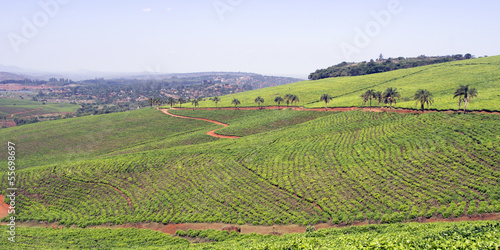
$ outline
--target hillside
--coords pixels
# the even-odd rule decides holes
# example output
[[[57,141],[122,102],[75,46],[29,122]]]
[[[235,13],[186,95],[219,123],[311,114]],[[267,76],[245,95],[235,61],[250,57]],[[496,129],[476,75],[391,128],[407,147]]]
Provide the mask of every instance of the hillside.
[[[344,225],[359,221],[374,223],[390,223],[416,220],[420,218],[443,218],[476,215],[500,211],[500,137],[500,116],[485,114],[460,115],[439,113],[413,114],[379,113],[357,111],[338,113],[323,112],[317,115],[287,111],[260,110],[256,111],[205,111],[209,117],[229,121],[232,132],[244,136],[239,139],[215,139],[204,134],[217,126],[210,123],[170,117],[156,110],[146,109],[127,113],[78,118],[27,125],[23,129],[11,128],[0,131],[3,141],[12,140],[19,146],[18,165],[19,194],[16,200],[22,213],[17,216],[19,221],[46,221],[83,227],[108,223],[117,224],[141,222],[178,223],[221,222],[235,224],[274,225],[298,224],[305,225],[325,222]],[[251,120],[262,120],[262,128],[252,130]],[[5,173],[0,173],[2,191],[7,189]],[[303,115],[300,122],[289,122]],[[277,118],[278,112],[285,112],[282,118]],[[240,114],[233,119],[230,112]],[[75,148],[75,153],[65,152]]]
[[[312,108],[324,107],[324,103],[318,101],[321,94],[329,94],[334,97],[329,107],[338,107],[363,106],[362,99],[360,95],[370,88],[382,92],[390,87],[397,88],[402,97],[394,106],[398,108],[417,108],[413,100],[414,94],[418,89],[428,89],[434,96],[435,103],[430,108],[442,110],[458,109],[458,100],[453,98],[453,93],[458,86],[468,84],[477,89],[479,93],[478,97],[473,99],[467,109],[474,110],[500,110],[500,56],[465,60],[408,69],[404,69],[383,73],[360,76],[322,79],[315,81],[305,81],[224,96],[218,106],[223,107],[232,107],[231,101],[235,98],[239,99],[242,106],[257,106],[254,100],[258,95],[265,99],[264,106],[271,106],[278,105],[273,101],[276,96],[283,96],[288,93],[297,95],[301,100],[296,105]],[[208,99],[199,103],[199,107],[212,107],[216,105]],[[372,106],[378,105],[375,101]],[[192,104],[186,104],[187,108]]]
[[[316,80],[333,77],[355,76],[373,74],[385,72],[402,69],[411,68],[441,63],[469,59],[473,58],[471,54],[466,54],[465,56],[458,54],[459,55],[428,57],[424,55],[414,58],[407,58],[403,57],[383,59],[381,55],[378,61],[370,60],[370,62],[352,63],[343,62],[325,69],[319,69],[309,75],[308,79],[312,80]]]

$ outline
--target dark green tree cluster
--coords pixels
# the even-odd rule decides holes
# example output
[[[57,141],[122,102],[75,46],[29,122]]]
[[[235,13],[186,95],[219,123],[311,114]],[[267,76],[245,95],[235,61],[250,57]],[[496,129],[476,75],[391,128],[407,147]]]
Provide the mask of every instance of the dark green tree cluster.
[[[428,57],[424,55],[414,58],[404,58],[404,57],[384,59],[370,60],[370,62],[352,63],[345,62],[323,69],[319,69],[309,75],[309,80],[317,80],[327,78],[349,76],[355,76],[372,74],[386,72],[395,70],[429,65],[473,58],[468,52],[465,56],[461,54],[438,57]]]

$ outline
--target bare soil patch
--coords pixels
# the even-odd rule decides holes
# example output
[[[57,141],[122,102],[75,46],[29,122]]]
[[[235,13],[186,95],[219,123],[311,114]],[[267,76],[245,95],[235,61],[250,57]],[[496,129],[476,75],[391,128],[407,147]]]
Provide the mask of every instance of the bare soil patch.
[[[3,218],[8,216],[9,215],[8,213],[9,209],[9,205],[4,201],[5,197],[4,195],[0,195],[0,218]]]
[[[107,224],[103,225],[88,227],[89,228],[108,228],[112,229],[127,228],[148,229],[170,234],[173,235],[178,230],[186,231],[190,229],[195,230],[208,230],[206,229],[222,230],[225,228],[240,228],[243,234],[257,233],[258,234],[267,234],[278,235],[294,233],[305,233],[307,227],[296,225],[275,225],[271,226],[251,225],[236,225],[220,223],[193,223],[171,224],[164,225],[159,223],[127,223],[129,224],[117,225],[111,225]],[[465,216],[457,218],[449,218],[445,219],[433,218],[428,219],[424,218],[417,218],[412,222],[424,223],[447,222],[474,221],[500,220],[500,213],[493,213],[491,214],[476,215],[470,216]],[[31,221],[18,223],[18,226],[25,227],[64,228],[56,223],[54,223]],[[339,228],[355,226],[360,226],[374,224],[367,221],[357,222],[348,225],[333,225],[325,223],[314,225],[315,229],[334,228]],[[6,225],[5,221],[4,223],[0,223],[0,225]]]

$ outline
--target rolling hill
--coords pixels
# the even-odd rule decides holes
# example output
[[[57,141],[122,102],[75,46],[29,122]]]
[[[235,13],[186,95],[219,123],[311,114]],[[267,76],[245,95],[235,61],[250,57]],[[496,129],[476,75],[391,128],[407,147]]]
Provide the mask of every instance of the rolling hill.
[[[210,123],[170,117],[157,110],[147,109],[127,113],[78,118],[27,125],[23,129],[11,128],[0,131],[0,136],[19,145],[18,165],[19,195],[16,200],[21,211],[17,218],[21,221],[45,221],[84,227],[109,223],[116,224],[146,222],[175,223],[217,222],[260,225],[291,224],[309,225],[324,222],[335,224],[349,224],[356,221],[366,221],[372,223],[390,223],[435,217],[444,218],[483,214],[500,210],[500,151],[500,115],[474,114],[463,115],[439,113],[413,114],[380,113],[356,111],[338,113],[306,111],[268,110],[238,111],[234,110],[202,112],[216,112],[211,117],[229,120],[232,133],[243,135],[241,139],[215,139],[204,134],[217,126]],[[88,149],[73,155],[63,150],[72,148]],[[261,120],[262,127],[252,131],[252,120]],[[275,126],[278,112],[284,112],[281,126]],[[0,185],[4,191],[7,186],[6,178],[2,176]],[[301,122],[286,124],[302,115]],[[240,118],[230,118],[231,113],[239,113]]]
[[[0,130],[0,140],[16,143],[16,211],[16,221],[25,223],[42,222],[68,227],[81,227],[149,224],[168,225],[183,223],[220,223],[250,226],[320,225],[343,226],[361,223],[380,224],[456,218],[460,219],[477,218],[500,211],[500,116],[496,114],[459,114],[440,112],[417,114],[409,113],[349,111],[345,112],[330,112],[283,110],[169,110],[172,114],[210,119],[230,124],[216,133],[242,137],[237,139],[222,139],[209,136],[206,132],[222,127],[209,122],[168,116],[160,110],[148,108],[127,112],[50,121]],[[323,107],[314,99],[326,90],[338,89],[333,106],[340,102],[359,102],[359,93],[368,88],[382,89],[387,86],[400,88],[404,99],[407,89],[426,87],[435,93],[436,103],[445,109],[447,104],[443,101],[459,79],[474,79],[480,95],[473,103],[496,110],[497,78],[500,57],[478,59],[359,77],[329,79],[296,83],[234,95],[249,104],[257,93],[267,99],[276,94],[292,93],[299,95],[307,107]],[[467,236],[456,240],[461,244],[476,244],[468,238],[472,229],[478,236],[473,239],[492,245],[499,227],[474,222],[450,229],[445,226],[387,226],[381,225],[345,231],[321,231],[314,237],[324,237],[310,242],[310,235],[292,235],[281,238],[267,238],[253,235],[250,241],[262,243],[261,248],[300,243],[348,244],[356,241],[359,246],[374,243],[360,239],[370,235],[387,244],[410,241],[425,244],[430,237],[445,245],[447,241],[439,235],[457,232]],[[150,231],[108,230],[103,231],[62,229],[61,237],[77,236],[83,244],[90,246],[96,243],[85,241],[84,237],[95,237],[111,247],[129,245],[190,247],[189,241],[220,241],[221,248],[248,247],[246,238],[216,231],[189,232],[193,239],[179,233],[182,239],[161,236]],[[30,228],[18,231],[38,236],[26,240],[27,247],[36,244],[49,244],[41,239],[46,236],[56,238],[52,229]],[[5,197],[9,185],[6,172],[0,172],[0,196]],[[353,238],[339,239],[330,236],[353,232]],[[419,236],[403,235],[401,229],[419,231]],[[222,106],[227,105],[234,96],[222,96]],[[143,243],[140,237],[147,237],[158,244]],[[425,233],[426,228],[436,230],[434,235]],[[8,161],[7,154],[0,154],[0,160]],[[119,242],[105,241],[110,237],[116,238]],[[122,239],[127,234],[136,240]],[[214,105],[206,101],[203,106]]]
[[[307,108],[315,108],[324,107],[324,103],[318,101],[321,94],[329,94],[334,97],[329,107],[341,107],[362,106],[360,95],[370,88],[382,92],[389,87],[397,88],[402,97],[394,107],[401,108],[416,108],[413,98],[415,92],[419,89],[427,89],[434,95],[435,103],[430,107],[434,109],[443,110],[458,109],[457,99],[453,99],[453,93],[458,86],[469,84],[478,90],[479,97],[474,99],[467,108],[473,110],[500,110],[500,56],[494,56],[432,65],[362,76],[331,78],[314,81],[305,81],[279,86],[245,92],[224,96],[219,104],[219,107],[227,107],[234,106],[230,103],[235,97],[241,101],[241,106],[257,106],[254,100],[258,95],[265,99],[264,105],[270,106],[277,105],[273,101],[276,96],[283,96],[288,93],[299,95],[300,101],[297,105]],[[208,100],[199,103],[200,107],[215,107],[214,103]],[[192,104],[185,104],[186,108]]]

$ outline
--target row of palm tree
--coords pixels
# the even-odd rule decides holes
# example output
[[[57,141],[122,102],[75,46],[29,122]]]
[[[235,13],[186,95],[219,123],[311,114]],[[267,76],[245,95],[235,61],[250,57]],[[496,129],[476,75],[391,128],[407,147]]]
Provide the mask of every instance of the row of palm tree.
[[[397,98],[401,98],[400,94],[397,90],[397,88],[389,88],[383,93],[372,89],[367,91],[361,95],[364,104],[369,100],[371,108],[371,103],[372,99],[378,100],[378,106],[382,102],[390,105],[390,109],[392,109],[392,103],[396,103]],[[453,98],[458,97],[458,108],[460,111],[462,102],[464,103],[464,114],[466,111],[466,106],[470,103],[471,99],[477,97],[478,93],[475,88],[470,88],[470,85],[460,85],[460,87],[455,90]],[[432,93],[425,89],[420,89],[415,92],[413,99],[416,101],[416,105],[420,103],[422,112],[424,112],[426,103],[429,109],[430,106],[434,101]],[[324,100],[323,95],[320,100]],[[327,103],[325,100],[325,108]]]
[[[372,89],[368,90],[360,96],[362,98],[364,106],[369,101],[370,108],[372,105],[372,100],[376,100],[378,103],[379,108],[381,103],[388,104],[392,110],[392,103],[396,104],[398,98],[401,98],[401,95],[396,88],[389,87],[383,92]],[[458,98],[459,111],[461,108],[461,104],[464,103],[464,114],[466,111],[466,106],[470,103],[471,99],[477,97],[478,93],[475,88],[470,88],[470,85],[460,85],[460,87],[455,90],[453,98],[459,97]],[[176,99],[169,97],[165,102],[160,98],[149,98],[148,102],[151,106],[156,105],[158,106],[164,103],[168,104],[172,107],[179,102],[180,106],[189,101],[194,105],[194,110],[202,99],[203,98],[197,98],[190,100],[185,100],[182,98]],[[425,109],[425,104],[429,108],[434,101],[432,93],[425,89],[420,89],[415,92],[413,100],[416,100],[416,106],[419,102],[423,113]],[[275,97],[274,102],[278,104],[278,110],[280,107],[281,103],[286,102],[288,108],[291,103],[299,102],[299,96],[292,94],[286,94],[283,98],[280,96]],[[325,103],[325,110],[327,110],[327,104],[334,98],[328,94],[323,94],[319,100]],[[262,97],[258,96],[254,101],[259,107],[260,110],[262,105],[265,101]],[[216,96],[209,99],[209,100],[214,101],[217,109],[217,103],[221,101],[220,97]],[[236,107],[242,103],[238,99],[234,98],[231,103]]]

